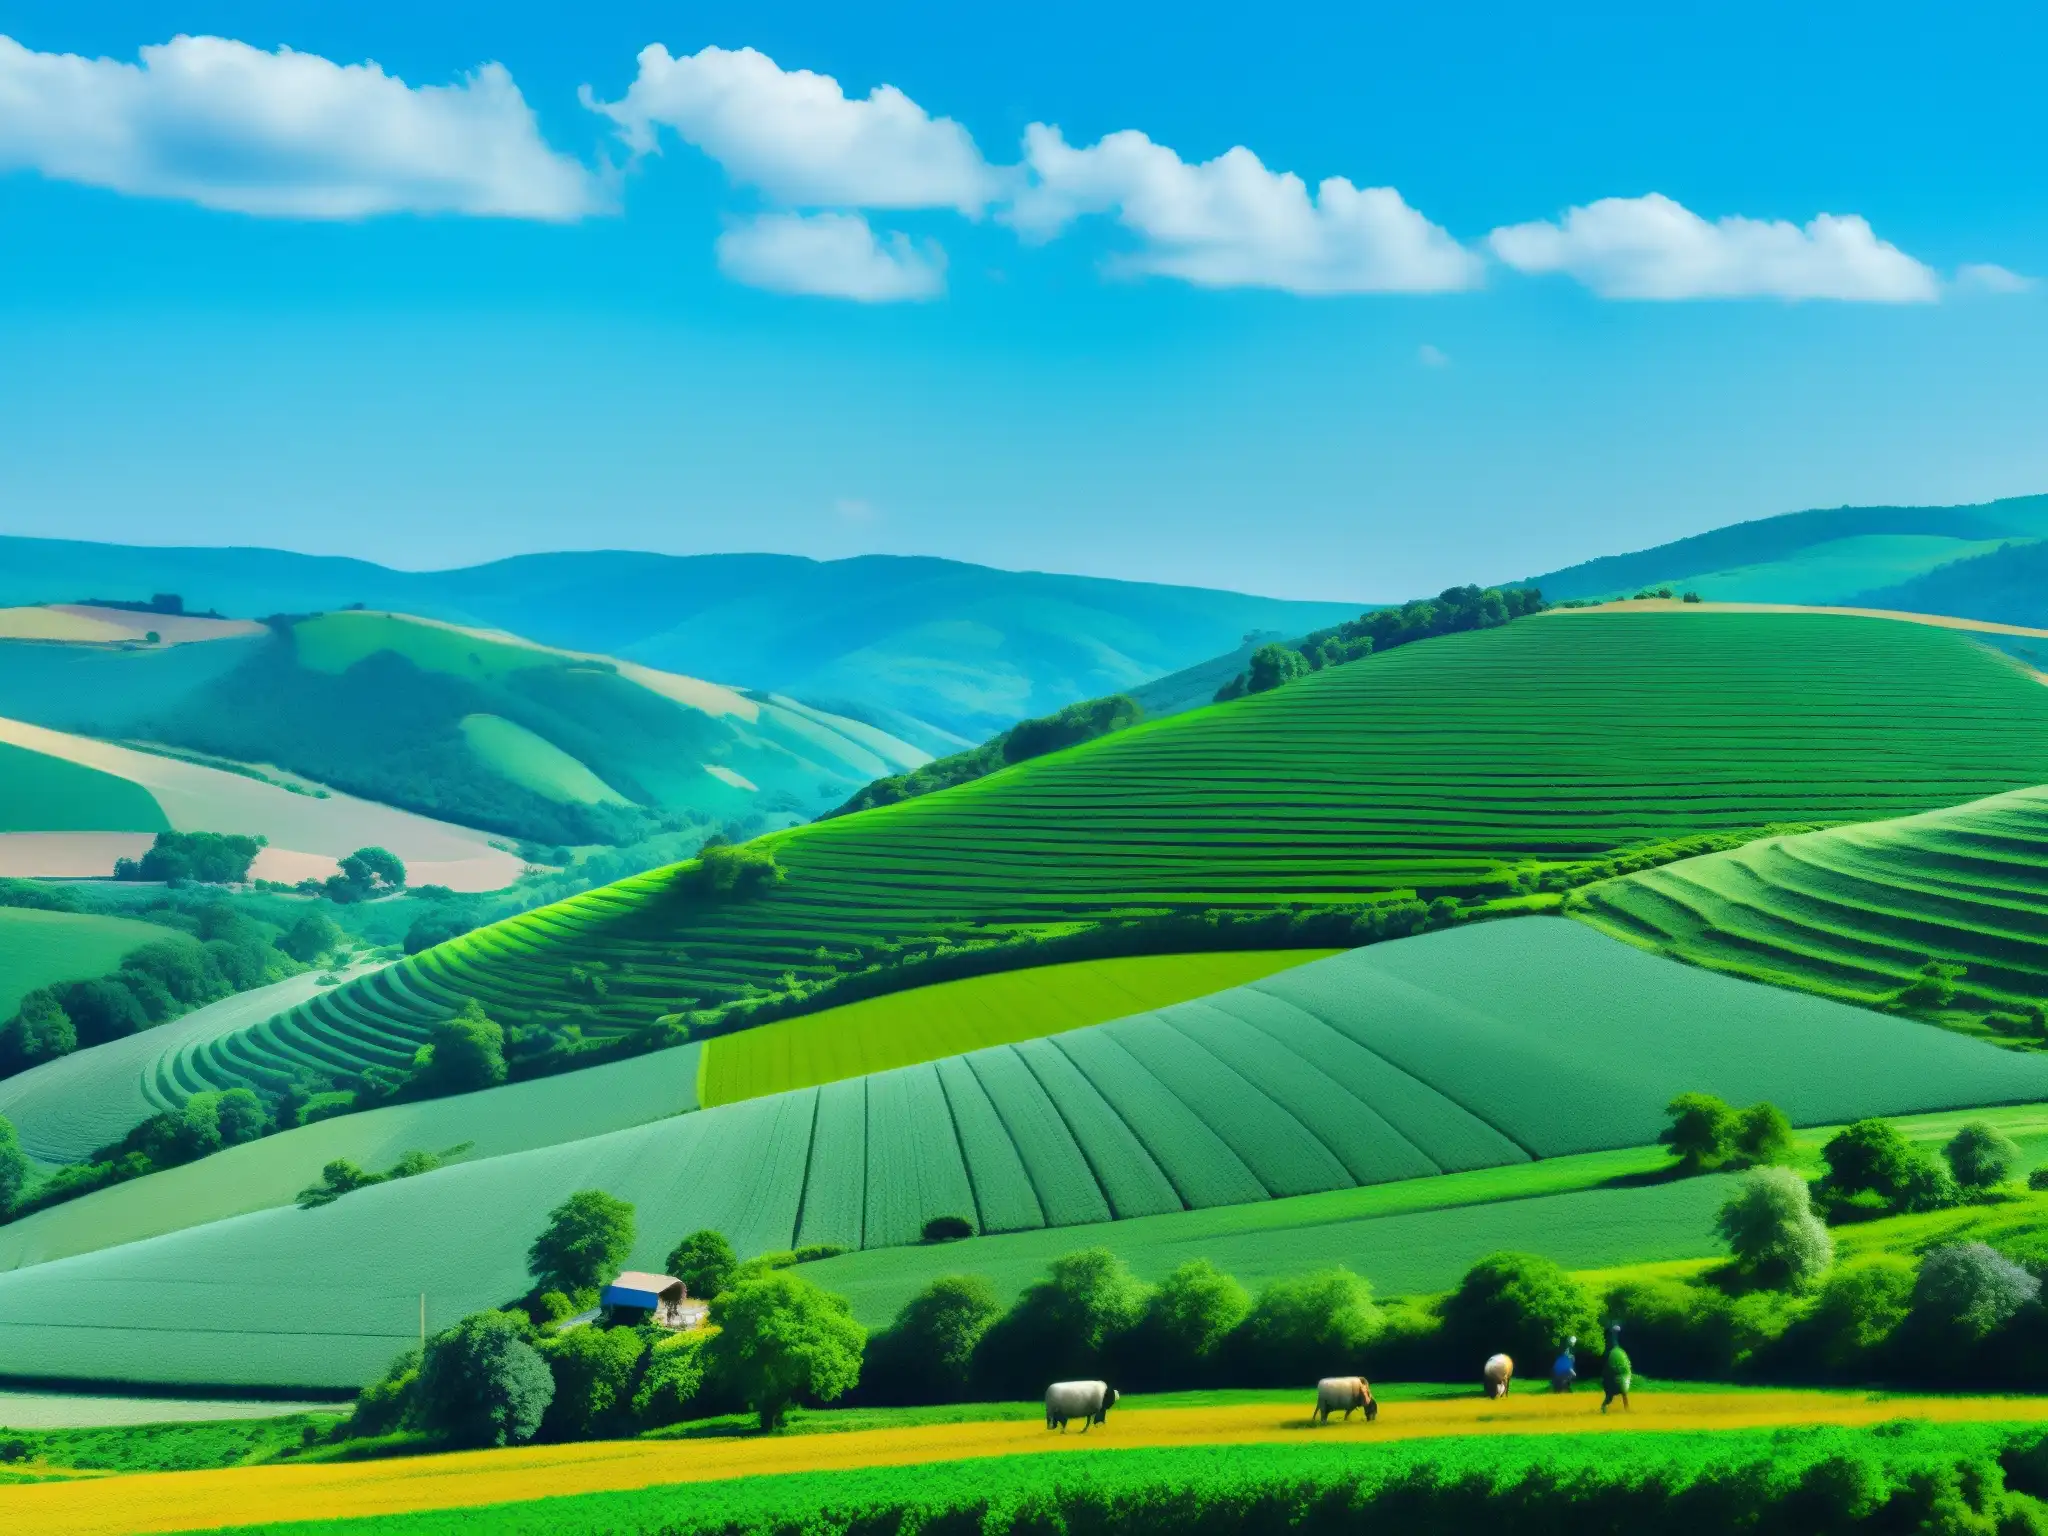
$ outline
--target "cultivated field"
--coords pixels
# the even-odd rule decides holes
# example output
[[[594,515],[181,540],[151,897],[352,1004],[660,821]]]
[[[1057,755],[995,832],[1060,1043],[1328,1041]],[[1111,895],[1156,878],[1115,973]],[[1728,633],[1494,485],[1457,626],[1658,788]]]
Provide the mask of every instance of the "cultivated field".
[[[366,1380],[415,1322],[419,1292],[442,1323],[523,1291],[525,1246],[547,1211],[573,1190],[598,1186],[635,1202],[641,1226],[633,1263],[654,1266],[682,1232],[711,1225],[749,1254],[820,1242],[872,1250],[914,1244],[932,1216],[961,1215],[983,1232],[1073,1228],[1652,1142],[1675,1092],[1706,1088],[1740,1104],[1771,1097],[1799,1124],[2048,1097],[2048,1057],[2015,1055],[1937,1029],[1679,966],[1560,919],[1524,919],[1373,946],[1124,1020],[476,1161],[357,1193],[319,1211],[268,1210],[0,1277],[0,1375],[28,1368],[89,1379],[138,1369],[131,1329],[150,1329],[149,1369],[170,1381],[323,1385]],[[1711,1186],[1559,1195],[1590,1202],[1588,1265],[1627,1262],[1658,1232],[1662,1257],[1710,1251]],[[1376,1252],[1430,1256],[1443,1282],[1502,1241],[1500,1219],[1441,1214],[1454,1232],[1440,1241],[1410,1234]],[[194,1309],[239,1319],[236,1335],[166,1330],[165,1317]],[[1255,1269],[1267,1238],[1211,1247]],[[100,1321],[91,1332],[61,1326],[84,1296]],[[292,1277],[320,1271],[316,1321]],[[1528,1240],[1556,1252],[1556,1232],[1538,1224]],[[1324,1252],[1304,1238],[1289,1262]],[[289,1136],[250,1150],[270,1158]],[[345,1273],[322,1263],[346,1252]]]
[[[460,890],[494,890],[512,883],[523,866],[517,855],[497,848],[487,834],[337,793],[320,798],[204,765],[9,720],[0,724],[0,831],[108,831],[203,830],[266,836],[274,849],[337,859],[365,845],[385,846],[406,862],[413,884],[439,883]]]
[[[856,1076],[1077,1028],[1229,988],[1328,955],[1331,951],[1293,950],[1120,957],[1010,971],[921,987],[719,1037],[705,1043],[699,1098],[706,1107]]]
[[[138,947],[172,936],[164,927],[126,918],[0,907],[0,1021],[12,1015],[26,992],[51,983],[93,977],[115,968],[122,956]],[[0,1081],[0,1095],[5,1093],[5,1083]],[[0,1113],[5,1113],[4,1100],[0,1100]]]
[[[1145,725],[932,796],[783,833],[769,840],[786,878],[753,896],[705,897],[689,867],[644,875],[472,934],[405,964],[406,986],[443,1007],[472,994],[507,1022],[588,1003],[585,1031],[624,1030],[751,985],[771,992],[840,972],[856,947],[1051,931],[1116,914],[1353,902],[1378,895],[1504,892],[1513,872],[1672,835],[1774,824],[1870,820],[1933,808],[2035,783],[2048,756],[2048,693],[2015,664],[1955,632],[1878,620],[1807,615],[1612,613],[1526,623],[1404,647],[1255,697]],[[560,998],[567,966],[610,966],[603,1000]]]
[[[1759,842],[1593,885],[1572,905],[1573,914],[1609,933],[1713,969],[1865,1003],[1887,999],[1909,984],[1929,957],[1967,966],[1958,1008],[2017,1007],[2048,1000],[2048,790],[2037,787],[1912,817]]]

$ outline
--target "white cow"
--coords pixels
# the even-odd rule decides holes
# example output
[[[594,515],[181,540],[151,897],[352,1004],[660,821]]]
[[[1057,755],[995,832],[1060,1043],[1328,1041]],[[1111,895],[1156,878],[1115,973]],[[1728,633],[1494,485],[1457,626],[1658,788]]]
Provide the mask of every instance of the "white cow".
[[[1330,1413],[1341,1411],[1347,1421],[1353,1411],[1362,1410],[1368,1423],[1377,1419],[1378,1406],[1368,1382],[1361,1376],[1321,1378],[1317,1387],[1317,1402],[1314,1417],[1317,1422],[1326,1424]]]
[[[1486,1396],[1490,1399],[1504,1398],[1508,1394],[1514,1373],[1514,1363],[1508,1355],[1503,1353],[1490,1356],[1483,1367],[1483,1382]]]
[[[1105,1422],[1107,1412],[1119,1399],[1119,1393],[1102,1381],[1071,1381],[1054,1383],[1048,1388],[1045,1400],[1047,1429],[1059,1428],[1064,1434],[1069,1419],[1080,1418],[1084,1420],[1084,1434],[1093,1424]]]

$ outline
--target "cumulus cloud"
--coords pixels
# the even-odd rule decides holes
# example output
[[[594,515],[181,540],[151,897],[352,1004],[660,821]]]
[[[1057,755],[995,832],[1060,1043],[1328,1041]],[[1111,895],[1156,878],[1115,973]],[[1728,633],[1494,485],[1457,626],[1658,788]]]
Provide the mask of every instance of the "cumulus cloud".
[[[887,208],[951,208],[975,217],[1002,193],[1003,177],[984,160],[965,127],[948,118],[934,118],[895,86],[879,85],[864,98],[849,98],[833,77],[805,70],[785,71],[759,50],[708,47],[679,59],[655,44],[639,53],[637,74],[622,101],[604,104],[585,92],[586,104],[612,118],[636,153],[658,148],[658,129],[665,126],[718,161],[735,180],[758,188],[773,200],[794,207]]]
[[[139,63],[33,51],[0,35],[0,170],[32,170],[49,178],[260,216],[345,220],[403,211],[569,221],[602,209],[601,187],[584,166],[549,149],[513,79],[501,65],[485,64],[454,85],[412,87],[372,63],[345,65],[284,48],[272,53],[216,36],[183,36],[139,50]]]
[[[1440,291],[1470,288],[1482,279],[1480,260],[1407,204],[1393,188],[1360,188],[1344,178],[1326,178],[1312,195],[1299,175],[1269,171],[1249,149],[1239,146],[1212,160],[1192,165],[1135,129],[1110,134],[1089,148],[1069,147],[1058,128],[1035,123],[1026,130],[1025,160],[1032,177],[1005,216],[1027,238],[1049,239],[1084,214],[1112,214],[1144,242],[1138,250],[1117,258],[1112,266],[1125,272],[1169,276],[1206,287],[1259,286],[1307,294]]]
[[[1974,263],[1960,266],[1955,273],[1958,287],[1985,293],[2014,294],[2030,291],[2035,286],[2032,279],[1999,265],[1987,263]]]
[[[1538,221],[1496,229],[1488,238],[1489,247],[1507,265],[1528,273],[1567,273],[1605,298],[1665,300],[1747,297],[1924,303],[1939,298],[1940,281],[1930,268],[1877,237],[1861,216],[1819,215],[1805,225],[1732,216],[1710,223],[1668,197],[1655,193],[1635,198],[1609,198],[1568,210],[1559,222]]]
[[[733,225],[716,242],[719,268],[736,281],[777,292],[845,298],[865,302],[886,302],[934,298],[944,291],[945,256],[935,242],[917,246],[902,232],[879,238],[863,216],[855,213],[827,212],[814,214],[769,213]]]

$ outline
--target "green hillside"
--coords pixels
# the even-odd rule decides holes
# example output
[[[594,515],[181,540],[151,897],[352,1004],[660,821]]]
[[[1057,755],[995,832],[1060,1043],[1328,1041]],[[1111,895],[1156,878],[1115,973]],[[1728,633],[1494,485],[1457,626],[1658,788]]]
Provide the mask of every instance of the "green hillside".
[[[2048,693],[2012,663],[1955,632],[1887,621],[1807,615],[1577,613],[1406,646],[1254,697],[1139,726],[939,794],[794,830],[765,841],[781,871],[775,883],[715,890],[695,864],[643,875],[456,939],[328,1000],[327,1014],[290,1025],[354,1061],[378,1059],[378,1032],[417,1041],[428,1017],[475,995],[499,1021],[528,1031],[527,1049],[551,1039],[601,1039],[741,997],[788,995],[851,972],[891,969],[942,946],[1061,931],[1134,914],[1328,905],[1402,895],[1497,896],[1547,867],[1682,833],[1893,817],[2038,782],[2048,764]]]
[[[166,663],[166,653],[39,642],[0,643],[0,717],[169,744],[235,762],[273,765],[359,796],[471,826],[554,845],[633,841],[675,817],[771,828],[807,819],[873,778],[922,764],[926,754],[872,727],[794,704],[651,669],[400,615],[346,611],[275,623],[270,637],[177,648],[204,655],[204,665]]]
[[[1573,914],[1611,934],[1714,969],[1867,1004],[1888,999],[1916,980],[1919,968],[1930,958],[1967,967],[1948,1021],[1973,1024],[1987,1011],[2048,1004],[2048,790],[2036,787],[1912,817],[1760,842],[1590,886],[1573,902]]]
[[[707,1107],[1061,1032],[1215,992],[1323,957],[1331,951],[1287,950],[1116,957],[1015,970],[922,986],[706,1040],[699,1096]]]
[[[1023,718],[1124,689],[1230,649],[1250,630],[1297,634],[1356,615],[1358,603],[1295,602],[1215,590],[995,569],[939,559],[873,556],[825,562],[778,554],[672,556],[610,551],[530,555],[446,572],[403,572],[361,561],[257,549],[151,548],[0,537],[0,604],[76,601],[82,595],[144,599],[157,592],[179,592],[191,612],[211,607],[235,616],[330,611],[361,605],[511,631],[551,645],[614,656],[722,683],[789,694],[837,713],[850,712],[937,755],[972,744]]]
[[[158,925],[120,917],[0,907],[0,1021],[11,1016],[26,992],[59,981],[97,976],[116,967],[122,956],[135,948],[170,937],[169,931]]]
[[[1950,565],[1975,561],[2007,540],[2048,538],[2048,496],[2029,496],[1964,506],[1928,507],[1844,507],[1798,512],[1731,525],[1646,550],[1603,557],[1530,578],[1551,599],[1622,597],[1642,589],[1669,586],[1697,591],[1706,599],[1827,605],[1848,603],[1916,578],[1945,583]],[[1879,602],[1870,605],[2000,618],[1963,608]]]
[[[1867,605],[1955,615],[2037,628],[2048,627],[2048,540],[2002,544],[1974,557],[1946,564],[1933,571],[1894,576],[1888,584],[1875,584],[1858,599]],[[2048,670],[2048,646],[2036,640],[2028,648],[2028,659],[2037,669]]]
[[[140,785],[87,766],[0,741],[0,832],[152,832],[169,829],[170,823],[154,797]]]
[[[478,1161],[358,1193],[318,1211],[266,1210],[0,1276],[0,1373],[134,1374],[133,1330],[149,1327],[151,1379],[313,1383],[360,1380],[383,1365],[426,1289],[433,1317],[443,1321],[522,1291],[525,1244],[550,1207],[576,1188],[603,1187],[637,1204],[641,1235],[634,1262],[655,1263],[682,1231],[714,1225],[748,1253],[822,1242],[873,1249],[915,1243],[929,1217],[960,1214],[985,1232],[1024,1231],[1227,1206],[1653,1141],[1674,1092],[1702,1088],[1741,1103],[1769,1096],[1800,1123],[2048,1097],[2048,1058],[2002,1052],[1947,1032],[1674,964],[1562,920],[1526,918],[1353,951],[1221,993],[1098,1026]],[[352,1134],[316,1125],[250,1149],[296,1163],[295,1138]],[[407,1134],[427,1139],[463,1101],[419,1107]],[[166,1318],[195,1311],[236,1320],[228,1332],[183,1331]],[[200,1208],[193,1189],[229,1165],[217,1157],[192,1168],[180,1199]],[[101,1193],[53,1215],[88,1225]],[[58,1327],[83,1305],[97,1318],[92,1331]],[[572,1092],[584,1075],[523,1088]]]

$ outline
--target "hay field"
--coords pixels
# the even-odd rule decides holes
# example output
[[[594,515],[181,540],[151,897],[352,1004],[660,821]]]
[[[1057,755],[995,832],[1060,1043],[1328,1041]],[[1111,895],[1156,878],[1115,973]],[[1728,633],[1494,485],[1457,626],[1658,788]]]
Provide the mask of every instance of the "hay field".
[[[16,808],[42,802],[0,796],[0,831],[110,831],[205,830],[266,836],[275,849],[339,858],[369,843],[387,847],[405,861],[414,884],[440,883],[459,890],[495,890],[511,883],[523,866],[517,855],[497,848],[487,834],[341,794],[318,798],[207,766],[10,720],[0,720],[0,786],[47,782],[61,787],[44,793],[51,808],[31,825]]]
[[[432,1316],[452,1318],[523,1290],[525,1246],[549,1209],[576,1188],[604,1187],[639,1207],[638,1266],[656,1265],[682,1232],[714,1225],[746,1253],[819,1243],[874,1250],[915,1245],[928,1218],[956,1214],[986,1233],[1092,1228],[1111,1221],[1227,1207],[1654,1141],[1673,1093],[1703,1087],[1739,1103],[1770,1097],[1800,1123],[2048,1098],[2048,1057],[2013,1055],[1942,1030],[1679,966],[1560,919],[1473,926],[1350,952],[1204,998],[1100,1025],[458,1165],[311,1211],[267,1210],[0,1276],[0,1375],[28,1369],[87,1378],[136,1369],[138,1331],[150,1336],[149,1368],[172,1380],[322,1385],[360,1381],[380,1367],[426,1289]],[[1591,1265],[1644,1256],[1633,1244],[1657,1231],[1661,1257],[1712,1251],[1699,1183],[1681,1192],[1598,1191],[1586,1196]],[[1439,1244],[1406,1237],[1391,1250],[1460,1266],[1500,1243],[1497,1219],[1429,1217],[1459,1230]],[[242,1320],[234,1338],[166,1322],[196,1310]],[[1209,1242],[1249,1269],[1279,1250],[1262,1234],[1235,1245]],[[322,1271],[316,1327],[288,1277]],[[100,1320],[91,1331],[61,1326],[85,1297]],[[1321,1239],[1300,1238],[1290,1264]]]
[[[2018,666],[1954,631],[1850,616],[1593,612],[1431,641],[1316,674],[1281,690],[1143,725],[939,794],[786,832],[769,841],[787,878],[747,900],[703,900],[687,866],[637,877],[455,940],[406,964],[407,985],[427,997],[479,996],[497,1017],[517,1021],[557,1007],[567,965],[604,962],[613,976],[589,1028],[631,1030],[709,989],[780,988],[837,974],[849,947],[1048,931],[1122,913],[1348,902],[1407,892],[1500,894],[1515,867],[1589,856],[1657,837],[1785,822],[1862,821],[1925,810],[2035,783],[2048,756],[2048,693]]]
[[[97,976],[115,968],[123,955],[138,947],[174,936],[170,929],[128,918],[0,907],[0,1022],[13,1014],[25,992],[56,982]]]
[[[1712,969],[1863,1003],[1881,1001],[1907,985],[1925,959],[1936,958],[1968,967],[1960,1008],[2014,1007],[2048,1000],[2048,788],[2034,788],[1907,818],[1771,839],[1597,884],[1582,892],[1572,914],[1610,934]]]
[[[708,1107],[1078,1028],[1228,988],[1334,953],[1323,949],[1120,957],[1053,965],[945,982],[849,1004],[706,1041],[699,1098]]]
[[[1622,1436],[1772,1429],[1814,1425],[1865,1427],[1902,1419],[1941,1424],[2033,1424],[2048,1420],[2048,1401],[2034,1399],[1893,1396],[1844,1392],[1756,1390],[1638,1394],[1631,1414],[1600,1415],[1595,1394],[1553,1397],[1531,1393],[1491,1403],[1476,1397],[1390,1403],[1375,1423],[1311,1428],[1303,1403],[1240,1402],[1204,1407],[1149,1407],[1134,1397],[1088,1436],[1051,1434],[1037,1421],[1006,1419],[732,1440],[593,1442],[344,1464],[257,1467],[174,1474],[152,1474],[0,1488],[0,1517],[43,1536],[105,1536],[291,1522],[316,1511],[327,1519],[374,1516],[796,1473],[825,1473],[1023,1456],[1098,1456],[1139,1449],[1211,1446],[1370,1444],[1472,1436]]]

